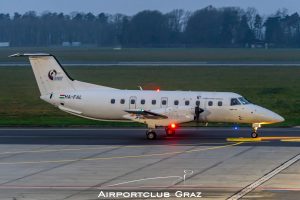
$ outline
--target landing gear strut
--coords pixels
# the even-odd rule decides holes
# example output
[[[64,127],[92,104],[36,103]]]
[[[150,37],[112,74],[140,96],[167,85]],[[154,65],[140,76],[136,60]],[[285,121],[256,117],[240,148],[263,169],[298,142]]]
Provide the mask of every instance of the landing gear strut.
[[[253,138],[257,138],[258,137],[258,133],[257,132],[258,128],[262,127],[261,126],[260,124],[252,124],[252,130],[251,137]]]
[[[155,140],[156,139],[156,135],[155,131],[151,130],[149,130],[146,132],[146,136],[148,140]]]

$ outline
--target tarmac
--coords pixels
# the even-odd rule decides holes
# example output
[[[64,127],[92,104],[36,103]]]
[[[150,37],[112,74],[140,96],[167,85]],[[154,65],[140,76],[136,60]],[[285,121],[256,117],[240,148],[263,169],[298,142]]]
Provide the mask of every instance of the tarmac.
[[[60,128],[0,128],[0,199],[18,200],[22,199],[66,199],[70,200],[95,199],[117,199],[115,198],[98,197],[101,192],[153,192],[154,197],[148,197],[142,199],[166,199],[159,197],[158,192],[169,192],[173,195],[170,199],[183,199],[175,195],[176,191],[192,193],[201,192],[201,198],[194,196],[186,199],[297,199],[300,195],[300,128],[263,128],[259,129],[260,138],[256,139],[250,139],[251,128],[245,128],[235,129],[229,128],[179,128],[174,137],[167,137],[162,129],[158,130],[158,138],[154,141],[147,140],[145,136],[145,129],[138,128],[98,129],[87,128],[83,129],[79,128],[66,129]],[[143,198],[124,198],[128,199],[141,199]]]

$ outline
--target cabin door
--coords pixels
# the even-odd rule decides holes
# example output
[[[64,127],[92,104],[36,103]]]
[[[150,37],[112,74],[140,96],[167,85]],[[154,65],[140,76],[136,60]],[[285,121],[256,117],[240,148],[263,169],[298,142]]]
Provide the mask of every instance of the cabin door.
[[[137,97],[135,96],[131,96],[129,100],[129,109],[136,109],[136,107]]]

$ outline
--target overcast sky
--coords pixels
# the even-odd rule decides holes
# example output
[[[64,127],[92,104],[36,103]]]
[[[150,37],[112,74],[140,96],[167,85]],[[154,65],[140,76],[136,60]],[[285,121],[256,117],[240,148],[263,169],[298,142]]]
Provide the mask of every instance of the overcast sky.
[[[0,12],[13,14],[15,12],[23,13],[30,10],[34,10],[38,13],[42,13],[43,11],[62,12],[69,14],[74,11],[85,12],[91,12],[95,14],[102,12],[114,14],[115,13],[121,13],[131,15],[146,9],[155,10],[159,10],[165,13],[178,8],[192,11],[211,5],[216,7],[231,6],[238,6],[243,8],[254,7],[262,14],[270,14],[275,13],[275,11],[281,8],[287,8],[290,13],[300,11],[300,0],[0,0]]]

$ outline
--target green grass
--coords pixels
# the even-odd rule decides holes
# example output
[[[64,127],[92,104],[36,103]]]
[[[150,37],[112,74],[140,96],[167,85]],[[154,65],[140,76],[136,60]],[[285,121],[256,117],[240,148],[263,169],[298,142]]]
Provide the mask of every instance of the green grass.
[[[163,90],[182,90],[205,91],[221,91],[236,92],[243,95],[253,102],[276,112],[285,117],[286,121],[278,125],[283,126],[291,126],[300,125],[300,67],[239,67],[236,66],[232,67],[97,67],[68,67],[67,70],[72,77],[79,80],[124,89],[136,89],[140,85],[147,89],[153,89],[158,86]],[[39,99],[39,92],[32,72],[29,67],[0,67],[0,126],[68,126],[72,125],[83,126],[140,126],[133,123],[126,124],[92,121],[75,117],[60,111]]]

